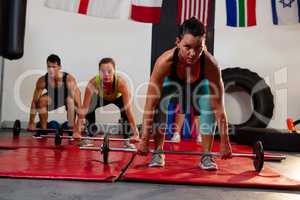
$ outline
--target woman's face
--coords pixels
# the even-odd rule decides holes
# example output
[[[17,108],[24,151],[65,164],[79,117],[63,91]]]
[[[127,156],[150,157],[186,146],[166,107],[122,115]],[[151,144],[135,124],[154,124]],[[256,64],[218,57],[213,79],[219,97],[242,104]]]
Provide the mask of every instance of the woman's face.
[[[192,65],[196,63],[198,60],[203,51],[205,43],[205,36],[196,36],[196,37],[191,34],[187,33],[186,35],[185,33],[181,39],[177,38],[176,43],[178,49],[179,47],[179,58],[188,65]]]
[[[114,78],[115,71],[114,67],[112,63],[103,63],[102,65],[101,63],[100,70],[100,75],[103,81],[103,83],[109,83],[113,82],[113,78]]]

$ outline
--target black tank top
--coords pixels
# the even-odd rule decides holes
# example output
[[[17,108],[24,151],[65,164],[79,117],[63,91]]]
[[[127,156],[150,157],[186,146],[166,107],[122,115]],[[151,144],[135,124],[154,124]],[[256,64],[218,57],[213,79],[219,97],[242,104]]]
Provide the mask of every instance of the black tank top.
[[[58,99],[59,97],[62,98],[63,96],[64,100],[69,94],[69,91],[67,85],[67,79],[68,73],[64,72],[63,73],[63,84],[59,87],[54,87],[49,84],[48,83],[48,73],[45,74],[45,89],[46,89],[49,96],[56,97],[54,98],[55,100]]]
[[[176,71],[178,62],[178,53],[179,49],[177,47],[174,52],[172,60],[173,60],[173,62],[171,68],[171,72],[169,76],[169,79],[178,83],[182,85],[188,84],[186,82],[186,81],[179,78]],[[200,73],[198,79],[192,83],[190,84],[193,85],[200,83],[205,77],[204,69],[205,63],[205,55],[203,51],[200,57]]]

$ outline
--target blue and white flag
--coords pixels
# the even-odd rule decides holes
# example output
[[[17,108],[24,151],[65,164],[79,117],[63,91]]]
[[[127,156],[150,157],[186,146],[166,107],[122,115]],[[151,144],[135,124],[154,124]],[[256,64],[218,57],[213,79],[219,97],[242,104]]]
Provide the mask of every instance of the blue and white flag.
[[[300,0],[271,0],[272,6],[273,25],[288,25],[293,24],[300,23]]]

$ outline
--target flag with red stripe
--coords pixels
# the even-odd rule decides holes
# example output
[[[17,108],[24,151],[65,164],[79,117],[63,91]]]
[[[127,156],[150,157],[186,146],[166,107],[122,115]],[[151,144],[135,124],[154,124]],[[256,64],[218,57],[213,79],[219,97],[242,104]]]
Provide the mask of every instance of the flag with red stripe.
[[[255,26],[256,24],[256,0],[226,0],[227,21],[227,26],[237,27],[242,27]]]
[[[210,26],[212,22],[211,23],[212,12],[214,12],[214,0],[178,0],[178,7],[177,20],[178,24],[181,24],[186,20],[192,17],[196,17],[199,20],[206,26]]]
[[[157,24],[160,22],[161,10],[162,4],[162,0],[132,0],[131,13],[131,19],[132,19],[139,22],[149,23],[153,23]]]
[[[117,0],[46,0],[45,2],[45,6],[49,8],[57,9],[91,16],[105,18],[129,18],[130,14],[130,1],[128,0],[121,0],[123,1]]]

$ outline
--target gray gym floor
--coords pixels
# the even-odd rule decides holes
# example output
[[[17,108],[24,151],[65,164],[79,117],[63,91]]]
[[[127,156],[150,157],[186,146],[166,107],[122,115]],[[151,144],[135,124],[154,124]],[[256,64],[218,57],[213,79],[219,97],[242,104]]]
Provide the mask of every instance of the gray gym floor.
[[[140,200],[149,199],[153,200],[160,199],[166,200],[170,199],[199,200],[242,200],[246,199],[265,200],[300,200],[300,191],[273,190],[242,188],[214,187],[202,186],[171,185],[161,184],[139,183],[120,182],[114,183],[89,182],[73,181],[44,180],[14,179],[0,178],[0,200],[8,200],[12,199],[29,200],[41,199],[46,200],[54,199],[56,200],[65,199],[82,200],[80,199],[95,200],[105,200],[107,199],[112,200],[116,199],[125,200]],[[277,170],[287,176],[300,181],[300,153],[287,153],[287,159],[280,163],[275,162],[275,163],[266,162],[266,164]],[[10,131],[1,131],[0,136],[7,133]]]

